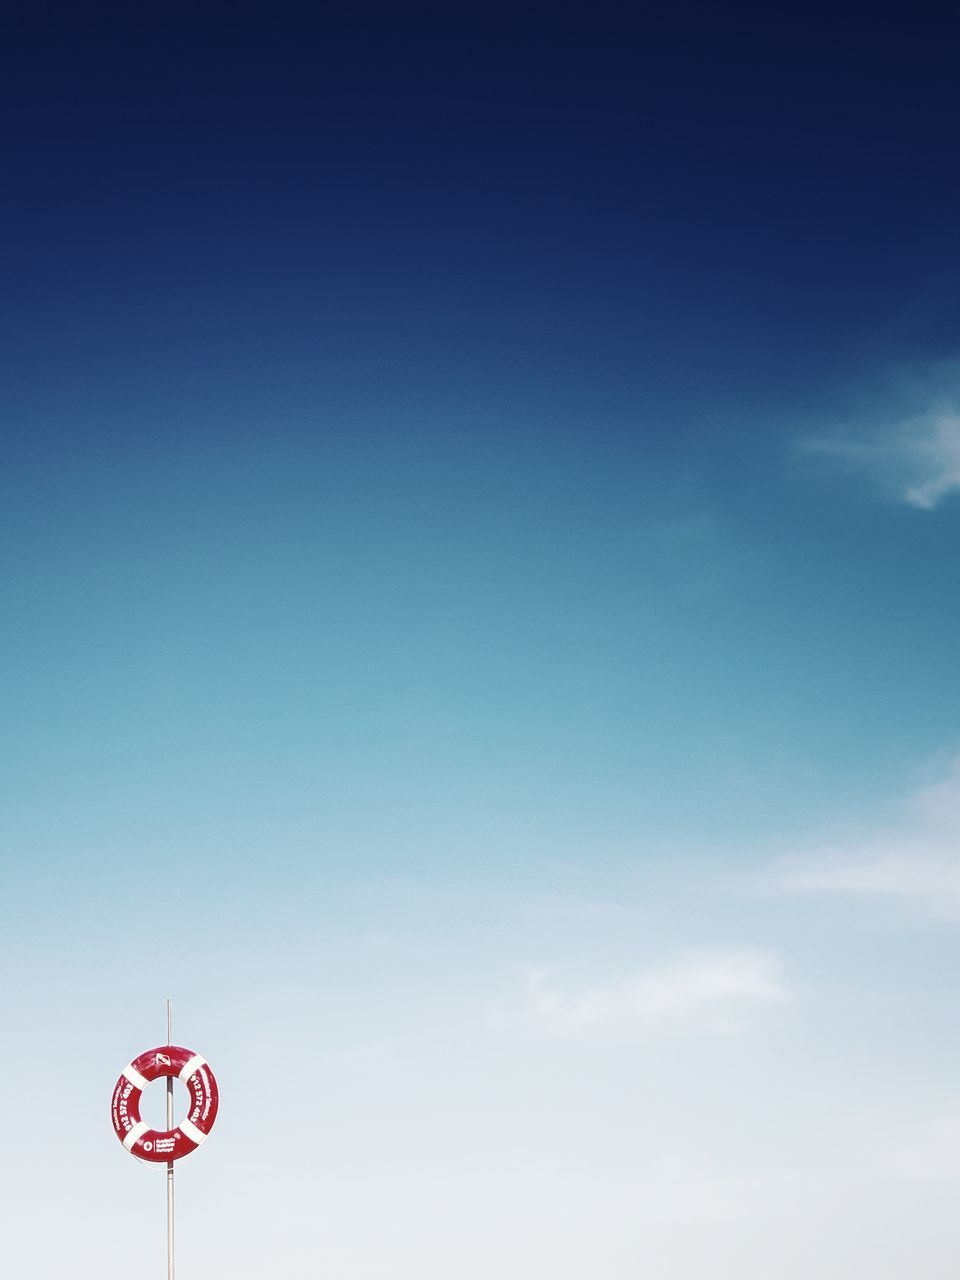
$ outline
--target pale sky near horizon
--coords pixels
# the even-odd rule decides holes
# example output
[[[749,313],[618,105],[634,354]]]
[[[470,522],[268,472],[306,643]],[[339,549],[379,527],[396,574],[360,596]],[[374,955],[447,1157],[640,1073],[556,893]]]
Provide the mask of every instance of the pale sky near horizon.
[[[177,1165],[179,1276],[552,1280],[954,1279],[960,1244],[960,1048],[954,978],[960,956],[960,595],[960,191],[953,165],[960,119],[947,30],[777,20],[578,15],[301,17],[242,6],[228,15],[10,28],[0,98],[14,127],[6,161],[0,481],[0,874],[7,1106],[1,1187],[6,1269],[19,1280],[117,1280],[163,1274],[163,1175],[125,1154],[110,1128],[110,1092],[124,1063],[163,1040],[166,996],[175,1000],[175,1040],[207,1056],[221,1082],[221,1115],[205,1148]]]

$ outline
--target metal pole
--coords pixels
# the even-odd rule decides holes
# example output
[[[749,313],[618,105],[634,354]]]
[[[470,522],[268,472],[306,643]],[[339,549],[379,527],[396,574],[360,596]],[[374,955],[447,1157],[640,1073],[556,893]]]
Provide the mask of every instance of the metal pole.
[[[174,1280],[174,1163],[171,1159],[167,1164],[166,1182],[167,1230],[167,1280]],[[174,1082],[172,1077],[167,1077],[166,1118],[167,1131],[171,1131],[174,1126],[173,1114]],[[167,998],[167,1045],[172,1045],[172,1001]]]

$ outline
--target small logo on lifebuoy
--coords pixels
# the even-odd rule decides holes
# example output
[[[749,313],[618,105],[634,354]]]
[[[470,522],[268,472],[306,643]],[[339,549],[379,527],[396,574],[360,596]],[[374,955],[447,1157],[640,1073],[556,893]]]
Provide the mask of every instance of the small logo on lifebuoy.
[[[169,1056],[158,1052],[155,1056],[155,1061],[157,1065],[171,1066],[171,1060]]]
[[[153,1143],[149,1141],[143,1143],[143,1149],[146,1151],[153,1151]]]

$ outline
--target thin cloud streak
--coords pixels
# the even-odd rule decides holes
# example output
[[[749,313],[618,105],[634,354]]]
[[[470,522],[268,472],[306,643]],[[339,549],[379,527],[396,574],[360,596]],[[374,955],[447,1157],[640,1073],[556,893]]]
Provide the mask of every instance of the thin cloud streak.
[[[908,802],[902,820],[890,831],[874,833],[846,846],[819,850],[793,859],[775,871],[776,888],[787,893],[828,894],[895,899],[918,906],[928,914],[960,920],[960,757],[954,760],[942,780],[915,793]]]
[[[925,413],[859,436],[808,439],[800,445],[807,452],[828,458],[849,473],[862,475],[907,504],[923,510],[934,510],[947,496],[960,491],[960,412],[949,400]]]
[[[531,972],[527,978],[528,1011],[537,1023],[553,1031],[579,1031],[603,1025],[635,1022],[654,1023],[669,1019],[690,1017],[742,1002],[777,1003],[789,998],[781,982],[779,958],[771,951],[749,950],[690,953],[668,965],[622,976],[576,990],[566,990],[554,984],[545,970]]]

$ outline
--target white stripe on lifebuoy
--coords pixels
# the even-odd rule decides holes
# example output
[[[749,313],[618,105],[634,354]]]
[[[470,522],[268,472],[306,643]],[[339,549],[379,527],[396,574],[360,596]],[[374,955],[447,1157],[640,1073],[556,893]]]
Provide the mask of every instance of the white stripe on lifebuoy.
[[[124,1067],[122,1073],[133,1086],[141,1091],[145,1090],[148,1084],[148,1080],[134,1068],[131,1063]]]
[[[184,1135],[198,1146],[205,1140],[208,1135],[203,1132],[188,1119],[184,1119],[179,1126]]]
[[[149,1129],[149,1125],[145,1122],[141,1120],[132,1126],[123,1140],[123,1145],[129,1152],[135,1144],[145,1132]]]
[[[194,1055],[185,1065],[179,1073],[179,1079],[185,1083],[189,1078],[192,1075],[203,1066],[207,1065],[206,1059],[199,1055]]]

